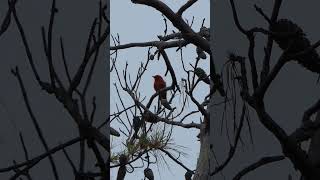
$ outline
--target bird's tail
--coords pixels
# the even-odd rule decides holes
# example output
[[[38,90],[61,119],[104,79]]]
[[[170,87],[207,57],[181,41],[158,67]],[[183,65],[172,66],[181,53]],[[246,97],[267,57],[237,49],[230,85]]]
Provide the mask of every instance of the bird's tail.
[[[161,103],[166,109],[171,110],[172,110],[172,106],[171,108],[169,101],[168,103],[167,99],[161,99],[160,101]]]
[[[159,96],[160,100],[165,99],[167,99],[167,91],[164,91],[160,93]]]
[[[203,81],[204,82],[209,85],[210,85],[210,80],[208,76],[204,78]]]

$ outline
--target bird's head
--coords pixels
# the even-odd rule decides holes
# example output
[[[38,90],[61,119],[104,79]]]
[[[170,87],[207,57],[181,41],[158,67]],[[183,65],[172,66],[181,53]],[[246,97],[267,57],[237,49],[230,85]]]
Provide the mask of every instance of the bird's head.
[[[162,77],[159,75],[155,75],[152,77],[156,80],[162,80]]]

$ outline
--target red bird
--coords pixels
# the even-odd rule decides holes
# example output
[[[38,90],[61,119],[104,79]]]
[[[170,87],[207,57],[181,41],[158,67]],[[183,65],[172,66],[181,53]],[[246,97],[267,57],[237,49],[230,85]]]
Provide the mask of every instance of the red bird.
[[[154,77],[153,75],[154,81],[154,90],[157,92],[164,88],[166,88],[166,83],[160,75],[155,75]],[[162,105],[166,108],[170,110],[172,110],[172,109],[168,101],[167,102],[166,91],[164,91],[159,94],[159,98]]]

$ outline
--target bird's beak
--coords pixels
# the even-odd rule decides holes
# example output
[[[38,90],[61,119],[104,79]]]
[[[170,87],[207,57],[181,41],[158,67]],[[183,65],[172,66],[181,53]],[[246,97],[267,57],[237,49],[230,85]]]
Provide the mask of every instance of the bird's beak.
[[[151,77],[155,78],[155,76],[153,76]]]

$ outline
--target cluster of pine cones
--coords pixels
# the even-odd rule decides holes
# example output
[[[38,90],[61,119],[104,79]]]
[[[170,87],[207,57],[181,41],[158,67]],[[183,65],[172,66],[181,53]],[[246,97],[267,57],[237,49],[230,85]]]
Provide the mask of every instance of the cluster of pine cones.
[[[286,34],[284,33],[293,34],[295,35],[285,36],[277,36],[277,35],[273,37],[275,41],[279,46],[282,50],[288,50],[288,52],[293,54],[301,52],[311,46],[310,42],[303,31],[298,25],[287,19],[281,19],[276,22],[276,23],[272,25],[271,30],[272,32],[277,33]],[[307,69],[313,72],[320,74],[320,59],[319,55],[315,49],[305,54],[299,56],[294,59],[295,60],[301,65]]]

